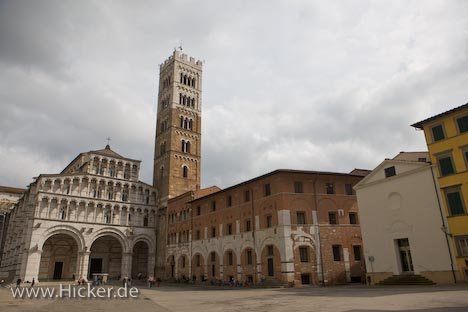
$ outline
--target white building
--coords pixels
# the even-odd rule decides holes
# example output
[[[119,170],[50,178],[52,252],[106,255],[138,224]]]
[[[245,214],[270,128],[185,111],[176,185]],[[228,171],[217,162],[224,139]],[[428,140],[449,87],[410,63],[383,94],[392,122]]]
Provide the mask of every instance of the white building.
[[[110,279],[153,275],[155,255],[155,211],[157,195],[155,189],[150,185],[139,181],[140,161],[123,157],[115,152],[107,145],[105,149],[81,153],[59,174],[42,174],[32,182],[16,206],[11,212],[0,269],[1,278],[6,279],[21,278],[25,281],[57,279],[69,279],[89,276],[93,273],[107,273]]]
[[[428,161],[429,157],[427,153],[406,153],[402,152],[393,159],[387,159],[378,166],[365,178],[355,186],[358,201],[368,280],[373,284],[380,282],[394,275],[420,275],[436,283],[454,283],[454,277],[455,263],[452,250],[446,235],[447,223],[441,204],[439,190],[433,167]]]

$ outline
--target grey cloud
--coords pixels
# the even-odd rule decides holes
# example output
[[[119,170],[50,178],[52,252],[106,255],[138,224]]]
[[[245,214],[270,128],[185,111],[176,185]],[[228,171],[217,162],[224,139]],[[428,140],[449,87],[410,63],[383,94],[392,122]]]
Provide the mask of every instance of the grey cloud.
[[[430,115],[466,102],[468,32],[468,22],[464,14],[468,8],[465,1],[442,2],[438,1],[395,1],[388,3],[361,0],[347,2],[291,1],[205,1],[140,1],[136,2],[116,1],[0,1],[0,184],[24,186],[38,173],[59,171],[80,152],[104,147],[106,136],[112,136],[111,146],[119,153],[142,160],[142,181],[151,182],[157,95],[158,66],[181,41],[187,53],[205,61],[203,88],[202,184],[206,186],[214,184],[224,187],[278,168],[348,171],[355,167],[371,168],[402,150],[420,150],[425,148],[423,136],[408,125]]]

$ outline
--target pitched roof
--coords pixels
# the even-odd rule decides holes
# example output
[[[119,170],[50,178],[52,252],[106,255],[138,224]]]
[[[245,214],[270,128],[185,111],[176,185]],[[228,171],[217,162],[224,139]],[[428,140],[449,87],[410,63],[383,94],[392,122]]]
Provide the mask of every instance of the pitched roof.
[[[0,192],[10,193],[21,194],[25,192],[26,190],[27,189],[12,187],[4,186],[0,186]]]
[[[455,113],[465,109],[468,109],[468,103],[463,105],[462,105],[434,116],[430,117],[426,119],[416,123],[410,126],[420,129],[422,129],[424,124],[426,124],[426,123],[437,119],[443,117],[452,113]]]
[[[124,157],[111,149],[109,145],[105,145],[107,146],[103,149],[91,151],[89,152],[92,153],[105,156],[116,158],[141,162],[140,160],[136,160]]]
[[[358,169],[356,168],[354,169],[349,173],[353,175],[364,176],[362,177],[366,176],[372,172],[372,170],[362,169]]]

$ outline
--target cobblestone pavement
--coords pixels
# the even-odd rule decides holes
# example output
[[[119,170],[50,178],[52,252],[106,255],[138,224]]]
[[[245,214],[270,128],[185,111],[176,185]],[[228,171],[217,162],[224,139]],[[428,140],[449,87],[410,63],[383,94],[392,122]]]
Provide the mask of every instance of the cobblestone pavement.
[[[159,288],[140,288],[140,296],[135,299],[17,299],[13,298],[9,289],[5,288],[0,288],[0,311],[4,312],[15,311],[133,311],[141,312],[176,311],[202,312],[219,311],[255,311],[264,312],[285,311],[290,312],[298,310],[302,311],[365,312],[371,312],[378,311],[382,312],[397,311],[432,312],[468,312],[468,285],[456,286],[400,287],[382,287],[368,288],[364,286],[350,286],[318,288],[236,289],[202,288],[183,286],[172,286],[164,285]]]

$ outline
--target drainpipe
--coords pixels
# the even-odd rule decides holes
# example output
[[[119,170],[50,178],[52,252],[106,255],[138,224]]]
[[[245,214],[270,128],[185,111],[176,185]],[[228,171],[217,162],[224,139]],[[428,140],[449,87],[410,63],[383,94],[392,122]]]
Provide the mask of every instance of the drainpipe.
[[[317,213],[317,226],[318,246],[317,245],[320,255],[320,260],[321,266],[320,264],[321,270],[321,285],[325,287],[324,267],[323,257],[321,244],[320,229],[319,213],[318,208],[318,203],[317,194],[316,183],[320,173],[316,173],[316,177],[313,183],[315,209]]]
[[[445,224],[445,223],[441,202],[439,195],[439,191],[434,174],[432,163],[430,161],[430,168],[432,176],[433,183],[437,198],[438,205],[442,223],[442,228],[444,232],[446,240],[449,253],[450,260],[451,266],[454,282],[456,285],[457,281],[454,266],[452,252],[449,239],[448,237],[447,228],[448,228]]]

